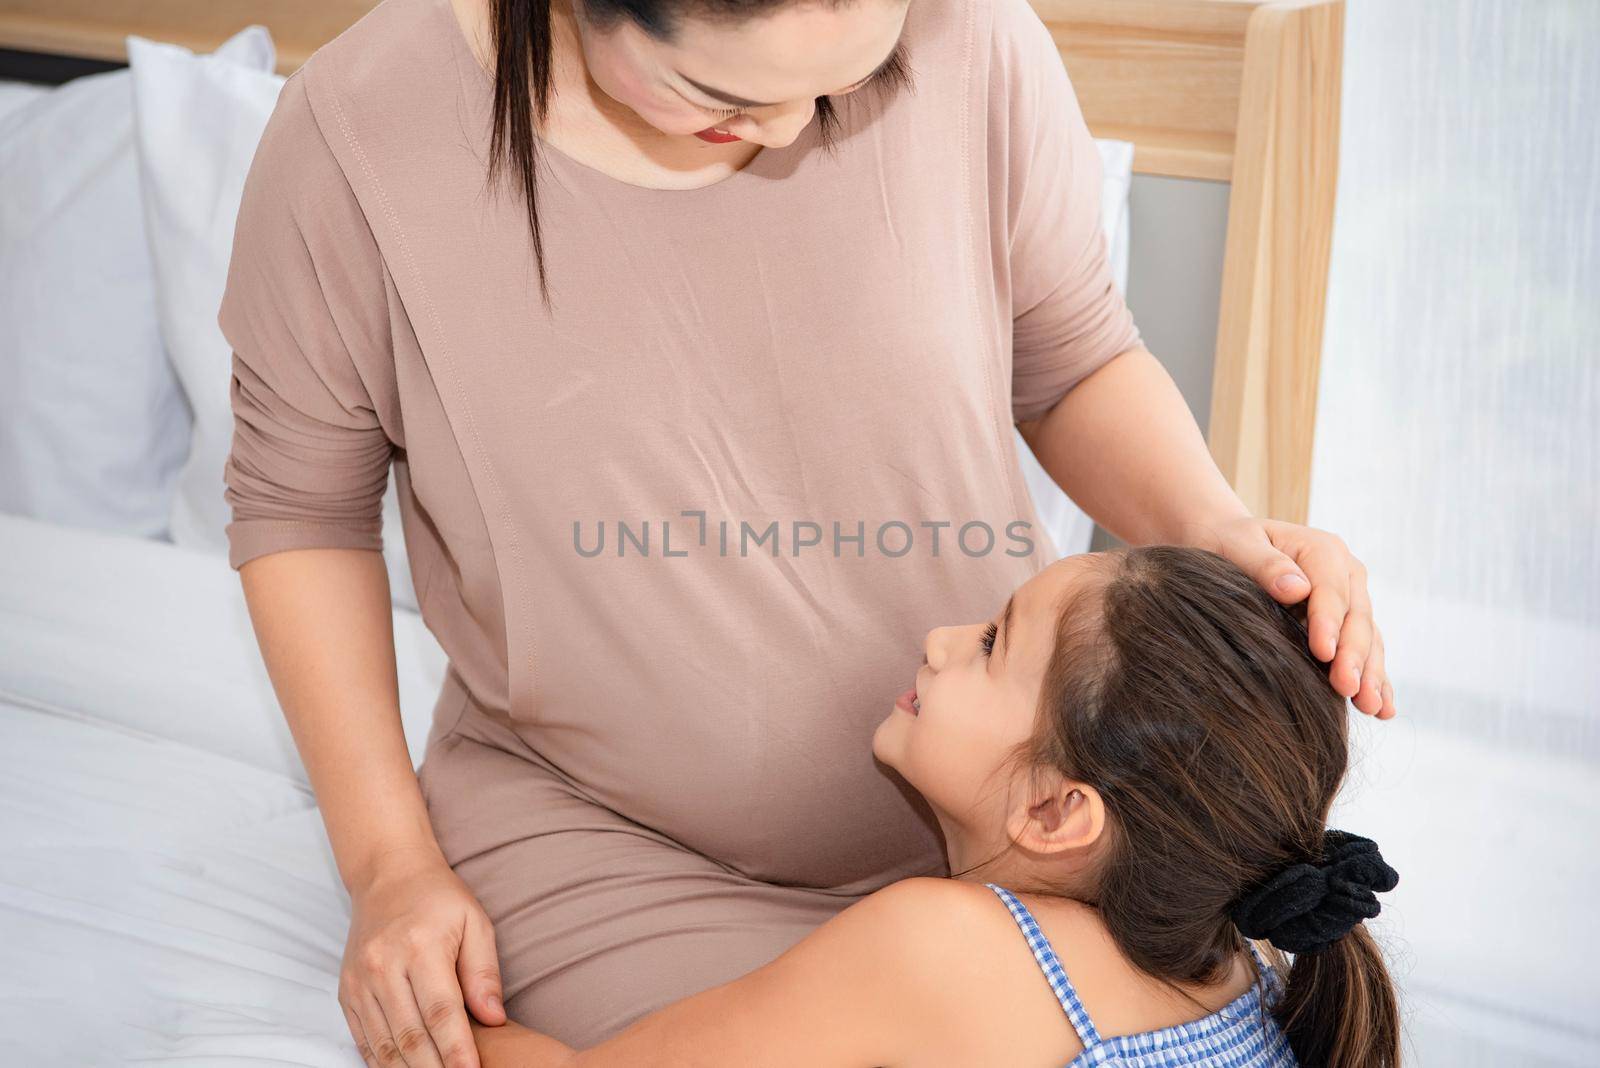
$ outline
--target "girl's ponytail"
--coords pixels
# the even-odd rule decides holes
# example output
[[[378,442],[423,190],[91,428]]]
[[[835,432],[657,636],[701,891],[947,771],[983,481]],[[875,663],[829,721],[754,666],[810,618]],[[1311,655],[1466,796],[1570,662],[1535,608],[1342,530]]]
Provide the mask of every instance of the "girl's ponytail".
[[[1325,950],[1297,956],[1290,969],[1286,989],[1277,1010],[1280,1024],[1302,1068],[1396,1068],[1400,1061],[1400,1029],[1396,994],[1378,947],[1363,923]]]
[[[1329,829],[1315,861],[1288,864],[1251,889],[1229,910],[1232,919],[1246,937],[1267,939],[1275,948],[1295,955],[1284,992],[1273,1010],[1300,1064],[1305,1068],[1395,1068],[1399,1063],[1399,1020],[1396,993],[1378,948],[1364,922],[1380,912],[1376,894],[1393,889],[1399,879],[1371,840]]]

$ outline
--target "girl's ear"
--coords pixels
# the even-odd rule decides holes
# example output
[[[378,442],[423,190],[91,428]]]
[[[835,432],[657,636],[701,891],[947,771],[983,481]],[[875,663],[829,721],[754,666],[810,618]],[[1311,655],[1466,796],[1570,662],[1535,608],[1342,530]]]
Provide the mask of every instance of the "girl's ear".
[[[1018,808],[1008,820],[1008,833],[1021,845],[1037,853],[1055,853],[1089,848],[1097,843],[1104,831],[1106,816],[1103,799],[1095,788],[1085,783],[1063,780],[1045,797]]]

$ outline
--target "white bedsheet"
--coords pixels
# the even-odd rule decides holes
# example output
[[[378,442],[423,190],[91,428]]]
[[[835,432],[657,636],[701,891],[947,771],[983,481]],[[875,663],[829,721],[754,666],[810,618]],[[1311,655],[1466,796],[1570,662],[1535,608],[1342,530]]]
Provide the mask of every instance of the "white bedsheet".
[[[334,997],[348,922],[348,905],[312,796],[258,654],[236,574],[220,559],[163,543],[0,515],[0,1064],[37,1067],[133,1064],[362,1066]],[[415,613],[395,611],[403,719],[414,762],[420,760],[445,657]]]

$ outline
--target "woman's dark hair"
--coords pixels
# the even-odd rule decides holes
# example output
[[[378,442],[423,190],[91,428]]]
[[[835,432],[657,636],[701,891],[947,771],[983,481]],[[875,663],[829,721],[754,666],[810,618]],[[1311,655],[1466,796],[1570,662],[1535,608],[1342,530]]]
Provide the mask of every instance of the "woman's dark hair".
[[[537,129],[547,118],[553,68],[550,0],[493,0],[492,34],[495,64],[489,179],[492,186],[503,177],[505,168],[514,167],[527,204],[541,293],[547,308],[550,304],[536,196]],[[786,0],[585,0],[582,16],[602,32],[627,17],[656,40],[672,42],[684,18],[697,18],[733,24],[779,8]],[[911,70],[902,45],[872,79],[872,88],[911,87]],[[832,153],[839,119],[830,97],[815,98],[822,148]],[[836,6],[852,0],[824,0]]]
[[[1347,702],[1327,681],[1328,665],[1310,653],[1305,626],[1305,603],[1283,607],[1233,562],[1204,549],[1155,544],[1097,554],[1097,570],[1059,608],[1055,646],[1042,683],[1037,731],[1011,757],[1031,769],[1054,769],[1099,791],[1108,812],[1108,836],[1092,888],[1040,888],[1094,904],[1117,945],[1137,968],[1167,982],[1203,984],[1221,980],[1245,942],[1229,911],[1250,889],[1295,864],[1317,865],[1342,836],[1326,831],[1330,810],[1349,763]],[[1379,950],[1365,924],[1357,923],[1324,949],[1296,954],[1274,1012],[1301,1065],[1322,1068],[1391,1068],[1400,1062],[1397,998]],[[1281,975],[1287,958],[1270,948],[1267,955]]]

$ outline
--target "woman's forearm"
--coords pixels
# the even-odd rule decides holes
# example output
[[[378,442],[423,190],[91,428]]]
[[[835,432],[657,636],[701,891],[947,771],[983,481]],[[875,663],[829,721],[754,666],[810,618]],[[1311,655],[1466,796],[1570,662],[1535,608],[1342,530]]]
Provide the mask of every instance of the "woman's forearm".
[[[367,878],[377,858],[402,850],[440,855],[410,759],[400,715],[389,582],[381,553],[352,549],[300,549],[267,554],[244,563],[239,572],[263,659],[307,771],[346,887],[353,889]]]
[[[1214,463],[1201,431],[1175,382],[1155,357],[1141,346],[1119,355],[1077,384],[1043,417],[1018,427],[1043,468],[1082,510],[1112,534],[1128,544],[1193,543],[1195,529],[1215,520],[1251,514]]]

